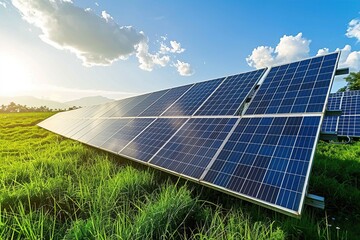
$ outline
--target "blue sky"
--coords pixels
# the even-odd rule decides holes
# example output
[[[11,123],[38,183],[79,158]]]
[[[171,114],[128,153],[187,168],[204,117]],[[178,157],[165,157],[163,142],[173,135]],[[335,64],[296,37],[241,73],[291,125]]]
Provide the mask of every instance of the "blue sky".
[[[46,0],[0,0],[0,75],[0,95],[31,95],[43,98],[64,101],[86,96],[97,95],[119,98],[135,94],[153,91],[251,70],[260,67],[279,64],[325,53],[343,49],[341,65],[355,71],[360,71],[360,14],[360,1],[351,0],[333,1],[141,1],[115,1],[55,0],[51,2]],[[334,91],[344,84],[339,77],[334,85]]]

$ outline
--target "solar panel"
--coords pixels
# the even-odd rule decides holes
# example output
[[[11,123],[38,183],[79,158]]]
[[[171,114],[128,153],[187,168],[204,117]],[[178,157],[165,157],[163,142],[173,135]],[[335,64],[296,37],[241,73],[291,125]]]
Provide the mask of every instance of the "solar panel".
[[[263,69],[231,76],[170,89],[125,99],[111,103],[56,115],[39,125],[62,135],[67,136],[93,146],[192,180],[202,184],[290,215],[300,216],[303,205],[310,171],[326,103],[340,54],[335,53],[271,68],[267,71]],[[357,117],[350,117],[334,121],[339,129],[349,129],[349,123],[357,124]],[[336,98],[327,104],[335,108],[344,102],[341,95],[340,103]],[[346,101],[349,109],[354,109],[353,99]],[[252,95],[250,103],[245,106],[244,101]],[[241,116],[239,111],[244,109],[246,113]],[[258,82],[261,86],[256,89]]]
[[[100,147],[116,133],[133,120],[133,119],[128,118],[126,119],[106,119],[103,123],[98,125],[85,135],[80,138],[79,140],[83,142],[96,147]]]
[[[352,91],[334,93],[330,94],[327,106],[327,110],[341,110],[342,112],[341,116],[326,116],[322,124],[322,131],[329,132],[337,132],[337,135],[341,136],[360,137],[360,101],[360,90]]]
[[[192,85],[187,85],[171,89],[164,95],[160,98],[153,104],[143,111],[139,116],[159,116],[167,109],[179,98],[195,84],[190,84]]]
[[[346,136],[359,137],[360,135],[360,115],[352,115],[348,116],[341,116],[339,120],[338,127],[337,131],[339,136]]]
[[[121,150],[133,139],[150,125],[155,119],[156,118],[134,118],[133,120],[128,123],[114,134],[114,135],[103,144],[100,147],[107,150],[112,152],[117,153]]]
[[[118,105],[116,105],[101,116],[102,117],[121,117],[127,112],[143,101],[147,99],[146,98],[150,96],[150,93],[146,94],[145,94],[138,96],[137,96],[122,100]]]
[[[158,166],[164,169],[172,171],[182,175],[194,178],[199,178],[207,166],[218,150],[237,120],[236,118],[192,118],[172,137],[150,161],[150,163]]]
[[[154,122],[144,131],[138,136],[129,143],[120,153],[122,155],[143,161],[148,161],[166,142],[170,137],[189,119],[185,118],[159,118]]]
[[[125,113],[124,112],[123,117],[135,117],[142,113],[145,110],[150,106],[152,105],[160,98],[169,91],[168,88],[167,90],[157,91],[159,92],[150,93],[148,97],[135,106],[131,109]]]
[[[275,67],[272,67],[266,78],[251,102],[245,114],[249,115],[258,114],[295,113],[300,113],[323,112],[326,99],[328,95],[329,87],[333,78],[339,53],[331,54]]]
[[[195,84],[189,91],[176,101],[175,100],[174,104],[161,115],[165,116],[189,116],[193,114],[200,106],[210,95],[221,83],[224,79],[223,77],[218,79],[212,80]]]
[[[204,181],[222,188],[249,199],[272,206],[277,208],[281,207],[288,211],[299,212],[301,207],[300,202],[304,196],[303,192],[306,178],[310,168],[310,163],[316,143],[316,136],[319,128],[320,116],[314,117],[277,117],[251,118],[242,118],[240,122],[220,153],[204,177]]]
[[[240,106],[245,102],[246,98],[258,82],[263,75],[267,69],[261,69],[254,71],[240,74],[227,77],[225,81],[221,85],[201,107],[194,115],[235,115],[239,109]]]

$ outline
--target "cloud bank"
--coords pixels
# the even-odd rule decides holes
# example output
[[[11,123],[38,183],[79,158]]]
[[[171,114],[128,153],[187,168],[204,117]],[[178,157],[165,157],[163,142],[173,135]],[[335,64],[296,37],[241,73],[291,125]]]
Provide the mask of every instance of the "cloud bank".
[[[275,49],[271,47],[267,46],[260,46],[254,49],[250,55],[246,59],[249,66],[256,68],[260,68],[277,65],[294,61],[309,57],[311,39],[310,41],[302,36],[302,33],[299,33],[295,36],[290,36],[284,35],[280,40]],[[339,62],[339,67],[349,67],[351,71],[360,71],[360,51],[351,51],[352,49],[350,45],[345,45],[342,49],[338,48],[334,51],[341,51],[341,56]],[[352,20],[349,24],[349,27],[346,35],[349,37],[355,37],[360,39],[360,22]],[[329,48],[323,48],[318,50],[316,56],[323,55],[329,53]]]
[[[61,50],[67,50],[75,54],[78,58],[82,60],[83,65],[88,67],[98,65],[103,66],[110,65],[115,61],[128,59],[130,55],[135,55],[138,59],[140,68],[147,71],[151,71],[156,67],[163,67],[167,66],[172,55],[181,53],[186,50],[176,41],[170,41],[170,47],[163,43],[160,47],[159,51],[153,54],[149,52],[148,37],[141,31],[137,31],[133,26],[121,26],[116,23],[111,15],[103,10],[99,16],[92,9],[85,9],[75,6],[71,0],[12,0],[12,4],[18,9],[24,20],[40,29],[42,33],[40,37],[43,41]]]
[[[290,36],[285,35],[281,37],[279,42],[275,49],[271,47],[267,46],[260,46],[256,48],[252,51],[252,54],[247,57],[246,60],[249,66],[257,68],[261,68],[279,64],[286,63],[292,61],[298,60],[308,56],[310,50],[309,47],[311,41],[303,37],[301,32],[295,36],[289,35]]]
[[[356,38],[359,42],[360,40],[360,20],[358,19],[354,19],[349,22],[346,34],[347,37],[352,38]]]

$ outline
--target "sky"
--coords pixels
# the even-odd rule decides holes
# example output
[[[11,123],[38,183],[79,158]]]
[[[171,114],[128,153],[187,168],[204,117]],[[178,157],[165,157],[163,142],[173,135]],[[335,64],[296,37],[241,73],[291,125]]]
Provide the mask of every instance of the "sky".
[[[87,96],[95,96],[99,95],[115,99],[187,84],[253,70],[259,68],[281,64],[338,50],[342,50],[339,67],[349,67],[351,71],[360,71],[360,0],[293,1],[289,0],[257,1],[216,1],[212,0],[202,1],[159,1],[137,0],[128,1],[54,0],[0,0],[0,96],[33,96],[44,99],[60,101],[67,101]],[[334,82],[332,92],[345,85],[343,77],[337,77]]]

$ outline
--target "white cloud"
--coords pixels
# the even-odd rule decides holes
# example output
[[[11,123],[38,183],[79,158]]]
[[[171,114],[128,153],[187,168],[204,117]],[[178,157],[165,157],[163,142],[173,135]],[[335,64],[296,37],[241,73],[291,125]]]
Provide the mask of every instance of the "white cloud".
[[[113,17],[105,11],[102,11],[102,19],[103,17],[106,21],[107,22],[112,22],[113,21]]]
[[[194,74],[194,71],[189,63],[179,61],[179,60],[176,61],[178,62],[173,65],[177,68],[178,73],[182,76],[190,76]]]
[[[0,6],[5,7],[3,8],[7,8],[7,6],[6,2],[4,2],[0,1]]]
[[[316,56],[320,56],[325,55],[329,53],[329,48],[321,48],[323,49],[319,49],[316,55]]]
[[[177,54],[184,52],[185,50],[186,49],[182,48],[180,43],[176,41],[170,41],[170,47],[165,44],[166,43],[161,42],[160,51],[160,52],[164,54],[169,53],[179,53]],[[166,38],[162,37],[163,40],[166,40]]]
[[[98,7],[99,7],[99,5],[96,1],[94,4]]]
[[[148,39],[142,31],[138,31],[131,26],[121,26],[116,23],[111,15],[105,11],[101,11],[101,16],[97,15],[94,11],[89,8],[85,9],[75,6],[71,0],[12,0],[12,4],[17,8],[24,19],[31,24],[40,28],[42,32],[40,38],[45,42],[61,50],[67,50],[75,54],[78,58],[82,60],[84,66],[104,65],[109,65],[119,59],[124,60],[133,54],[137,57],[140,63],[139,67],[144,70],[151,71],[157,66],[163,67],[167,66],[174,54],[178,54],[186,51],[178,41],[170,41],[170,48],[162,43],[159,51],[152,54],[149,51]],[[160,37],[164,42],[167,37]]]
[[[308,56],[310,51],[309,46],[311,41],[303,37],[301,32],[295,36],[289,35],[290,36],[285,35],[281,38],[277,46],[274,48],[267,46],[260,46],[256,48],[252,51],[252,54],[247,57],[246,60],[249,66],[253,67],[258,68],[285,63],[298,60],[304,58]]]
[[[341,50],[341,54],[339,62],[339,67],[342,68],[347,67],[351,70],[349,71],[360,71],[360,51],[351,51],[351,46],[349,45],[345,45],[345,47],[341,49],[336,49],[336,51],[337,51]]]
[[[360,20],[358,19],[354,19],[349,22],[346,34],[347,37],[352,38],[356,38],[359,42],[360,40]]]
[[[42,31],[41,39],[45,42],[59,49],[66,49],[76,54],[83,62],[84,66],[103,65],[109,65],[114,61],[120,59],[125,59],[136,52],[136,45],[146,38],[142,32],[138,32],[132,26],[120,26],[115,23],[109,23],[102,18],[91,11],[87,11],[74,5],[71,1],[55,0],[12,0],[12,4],[19,10],[25,20],[41,29]]]
[[[164,67],[168,64],[170,60],[170,56],[166,55],[161,55],[159,52],[155,54],[150,54],[149,51],[149,47],[147,41],[143,41],[139,43],[137,47],[137,51],[136,55],[138,59],[140,64],[139,67],[144,70],[148,71],[152,71],[156,65],[159,66]]]

